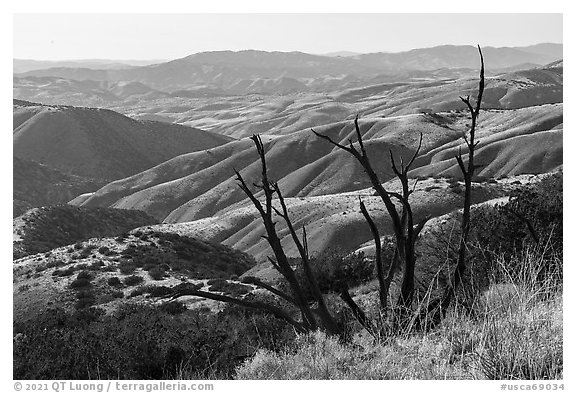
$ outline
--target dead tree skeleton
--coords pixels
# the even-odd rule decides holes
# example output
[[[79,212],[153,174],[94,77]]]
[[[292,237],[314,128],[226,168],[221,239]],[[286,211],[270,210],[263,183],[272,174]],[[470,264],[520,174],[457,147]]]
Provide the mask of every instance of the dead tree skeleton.
[[[399,297],[396,303],[398,321],[401,321],[407,317],[414,297],[414,270],[416,258],[415,251],[415,244],[419,234],[429,217],[425,218],[415,226],[413,214],[408,197],[414,192],[417,181],[410,189],[408,173],[421,149],[423,136],[421,132],[417,148],[407,164],[400,158],[400,168],[397,167],[392,151],[390,149],[390,162],[392,169],[402,184],[402,193],[390,192],[384,188],[370,161],[356,117],[354,122],[357,140],[360,150],[355,147],[352,139],[348,139],[348,146],[338,143],[328,136],[318,133],[313,130],[314,134],[355,157],[369,178],[373,188],[385,206],[388,214],[391,219],[396,245],[394,257],[385,276],[380,234],[364,203],[360,202],[361,211],[371,230],[376,250],[375,255],[379,288],[379,297],[381,314],[386,317],[390,308],[389,299],[390,284],[398,267],[402,267],[403,274]],[[399,201],[403,208],[399,214],[393,198]]]
[[[484,67],[484,60],[481,48],[478,44],[478,48],[481,64],[479,79],[478,93],[474,105],[472,103],[469,94],[465,97],[460,96],[461,101],[465,104],[470,114],[471,120],[470,128],[468,132],[468,136],[464,133],[463,138],[468,150],[468,160],[467,164],[465,164],[461,147],[455,158],[463,176],[465,185],[460,237],[459,242],[457,262],[447,287],[441,299],[431,303],[427,309],[425,317],[429,328],[435,327],[443,318],[452,301],[456,296],[457,289],[462,285],[463,279],[466,269],[466,262],[468,242],[470,230],[470,213],[472,202],[472,182],[475,172],[481,165],[475,164],[475,150],[479,143],[476,139],[476,132],[477,122],[480,111],[485,86]]]

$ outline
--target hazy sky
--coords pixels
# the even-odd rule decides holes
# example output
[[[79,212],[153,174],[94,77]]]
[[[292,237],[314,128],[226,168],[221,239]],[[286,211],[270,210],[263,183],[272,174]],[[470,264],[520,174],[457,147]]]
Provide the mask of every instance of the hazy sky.
[[[260,50],[299,51],[318,54],[342,50],[358,52],[399,51],[445,44],[479,44],[483,46],[521,46],[544,42],[562,43],[562,14],[557,14],[14,14],[13,56],[17,58],[51,60],[74,59],[172,59],[203,51],[256,49]]]

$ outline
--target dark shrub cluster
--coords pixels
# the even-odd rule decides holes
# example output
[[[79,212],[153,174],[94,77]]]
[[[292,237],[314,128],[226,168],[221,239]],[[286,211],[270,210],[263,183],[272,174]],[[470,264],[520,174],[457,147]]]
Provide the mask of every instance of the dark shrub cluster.
[[[185,306],[177,302],[169,302],[158,308],[147,306],[126,306],[113,315],[104,315],[99,309],[87,308],[71,313],[58,309],[49,310],[29,323],[14,326],[14,334],[20,338],[14,341],[14,379],[172,379],[183,375],[193,379],[206,378],[230,378],[237,366],[259,348],[280,349],[294,339],[294,333],[283,322],[263,314],[230,306],[218,314],[199,311],[185,311]]]
[[[93,291],[87,290],[79,290],[76,294],[76,298],[77,300],[75,304],[75,308],[78,309],[83,309],[91,306],[95,304],[95,299]]]
[[[150,276],[153,280],[162,280],[166,274],[165,269],[159,266],[154,266],[156,267],[151,268],[148,272]]]
[[[121,286],[122,284],[122,283],[118,277],[110,277],[107,281],[108,285],[112,286],[113,287]]]
[[[133,286],[138,284],[142,282],[143,280],[144,279],[140,276],[136,275],[131,275],[133,276],[129,276],[124,279],[124,284],[128,286]]]
[[[518,255],[527,247],[536,248],[542,255],[544,263],[542,274],[547,275],[550,271],[562,272],[562,267],[553,264],[562,260],[563,218],[563,193],[562,172],[547,176],[537,183],[517,188],[510,198],[508,203],[491,207],[478,208],[472,211],[472,234],[477,249],[476,254],[482,254],[483,258],[490,261],[494,255],[504,256],[506,260],[514,261],[513,255]],[[507,266],[513,270],[521,267]]]
[[[560,280],[562,276],[562,172],[546,176],[539,182],[523,186],[519,184],[507,203],[492,206],[488,205],[472,208],[471,213],[471,228],[464,287],[468,288],[466,296],[471,296],[470,301],[480,291],[486,289],[491,282],[501,280],[500,274],[515,277],[523,270],[522,262],[524,253],[531,249],[532,255],[539,255],[541,262],[540,278],[549,278],[552,274]],[[422,291],[426,292],[431,280],[438,280],[432,287],[444,287],[449,279],[449,272],[457,259],[461,214],[453,213],[446,223],[435,228],[420,240],[419,245],[424,253],[416,267],[423,284]],[[439,266],[445,266],[441,275],[436,274]],[[504,260],[507,266],[499,266]]]
[[[255,265],[255,261],[247,255],[222,245],[209,243],[190,237],[172,233],[135,231],[134,235],[147,243],[135,245],[131,243],[121,254],[126,262],[122,262],[120,268],[141,268],[150,272],[152,269],[159,268],[166,271],[179,272],[191,278],[228,278],[234,275],[239,276]],[[156,269],[152,274],[160,278],[160,271]]]
[[[90,272],[86,271],[79,272],[75,280],[70,283],[70,288],[74,289],[83,288],[89,287],[91,284],[92,276]]]

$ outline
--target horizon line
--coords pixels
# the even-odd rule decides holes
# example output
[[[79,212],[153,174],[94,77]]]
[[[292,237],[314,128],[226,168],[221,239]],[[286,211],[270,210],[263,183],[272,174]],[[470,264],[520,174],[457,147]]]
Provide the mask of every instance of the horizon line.
[[[333,53],[344,52],[352,52],[358,55],[377,54],[383,53],[388,54],[393,54],[404,53],[416,50],[429,49],[448,46],[461,47],[465,47],[469,46],[476,47],[476,44],[441,44],[427,47],[418,47],[400,51],[385,51],[385,50],[374,52],[357,52],[353,50],[335,50],[324,53],[314,53],[295,50],[291,51],[256,49],[245,49],[233,50],[229,49],[211,50],[196,52],[184,56],[168,59],[140,58],[128,58],[124,59],[118,58],[74,58],[52,59],[24,58],[13,57],[12,60],[48,62],[62,62],[69,61],[73,62],[90,61],[106,61],[111,62],[115,61],[119,62],[126,61],[149,62],[159,61],[160,62],[167,62],[184,58],[198,54],[205,53],[232,52],[232,53],[249,52],[282,53],[301,53],[315,56],[342,57],[340,56],[327,56]],[[502,49],[509,48],[519,49],[539,45],[563,45],[563,42],[548,42],[537,42],[532,44],[519,46],[492,46],[492,45],[481,47],[486,48]],[[354,56],[343,56],[345,57],[353,57]]]

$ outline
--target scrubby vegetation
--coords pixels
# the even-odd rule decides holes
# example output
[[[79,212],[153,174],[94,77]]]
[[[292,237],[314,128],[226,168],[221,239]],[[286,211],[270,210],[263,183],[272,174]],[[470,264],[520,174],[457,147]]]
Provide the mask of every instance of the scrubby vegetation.
[[[62,276],[77,274],[69,285],[75,295],[74,311],[51,309],[33,319],[14,326],[14,379],[172,378],[185,379],[210,378],[268,379],[521,379],[542,380],[563,378],[562,221],[562,172],[516,190],[509,203],[472,209],[472,228],[469,252],[471,271],[466,286],[470,290],[455,302],[440,325],[429,331],[399,331],[383,340],[376,340],[365,333],[348,308],[342,306],[333,292],[339,280],[346,280],[361,289],[353,291],[354,296],[373,296],[374,264],[360,254],[350,256],[338,251],[312,256],[311,265],[321,279],[319,284],[338,324],[346,327],[347,334],[340,337],[317,331],[301,335],[283,321],[261,312],[230,305],[217,314],[206,309],[188,310],[182,302],[166,301],[159,306],[125,306],[109,315],[94,306],[97,302],[92,286],[95,274],[89,263],[57,271]],[[183,283],[176,287],[137,285],[129,296],[143,295],[158,299],[187,288],[200,289],[200,284]],[[246,286],[223,279],[210,279],[208,288],[234,297],[244,297]],[[152,266],[149,271],[162,265],[142,261],[143,249],[135,247],[124,255],[126,263]],[[142,276],[111,277],[106,283],[112,287],[141,284]],[[457,239],[443,234],[443,238],[453,242],[451,247],[442,247],[448,259],[456,257]],[[248,294],[248,299],[275,304],[270,295]],[[469,286],[475,275],[484,277],[483,286]],[[297,260],[293,261],[297,274],[303,274]],[[122,291],[113,291],[109,297],[123,297]],[[178,244],[187,240],[169,236]],[[74,252],[85,250],[80,244]],[[279,299],[276,304],[289,307]]]
[[[62,246],[72,244],[94,237],[100,237],[115,236],[128,230],[142,226],[156,224],[156,220],[145,213],[137,210],[124,210],[108,208],[97,208],[77,207],[69,205],[55,205],[57,206],[42,207],[23,216],[24,226],[20,228],[21,236],[21,241],[16,244],[14,250],[14,258],[20,258],[27,255],[43,252]],[[100,253],[104,254],[107,250],[103,249]]]
[[[141,268],[147,271],[153,279],[160,280],[167,271],[184,274],[192,278],[229,278],[234,275],[238,276],[255,265],[255,261],[245,254],[222,245],[205,242],[191,237],[176,234],[153,231],[137,231],[133,234],[143,242],[139,244],[130,244],[121,254],[122,259],[119,266],[120,272],[124,274],[130,274],[137,268]]]
[[[544,283],[537,277],[538,268],[544,261],[544,256],[531,250],[525,250],[513,256],[515,260],[505,260],[501,255],[493,271],[492,282],[487,290],[477,295],[471,309],[455,305],[437,329],[429,332],[414,333],[400,332],[386,342],[376,342],[368,336],[356,334],[351,343],[345,343],[320,331],[299,335],[294,343],[276,351],[263,349],[237,369],[236,378],[243,379],[510,379],[543,380],[563,378],[563,315],[562,284],[557,275],[551,275]],[[508,268],[511,263],[522,268],[513,273]]]
[[[48,310],[33,321],[14,327],[14,379],[52,379],[56,376],[63,379],[173,379],[232,378],[235,368],[261,348],[275,349],[285,346],[294,339],[294,332],[280,321],[263,314],[232,307],[216,314],[206,311],[187,311],[179,302],[169,302],[158,308],[147,306],[127,306],[112,315],[105,315],[101,309],[87,308],[72,313],[57,309]]]

